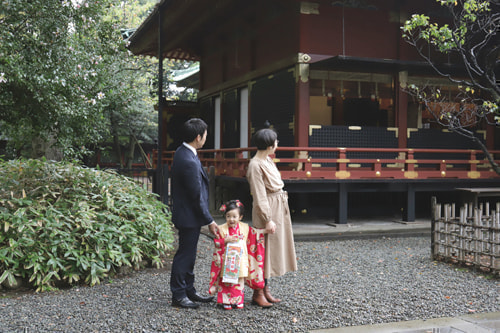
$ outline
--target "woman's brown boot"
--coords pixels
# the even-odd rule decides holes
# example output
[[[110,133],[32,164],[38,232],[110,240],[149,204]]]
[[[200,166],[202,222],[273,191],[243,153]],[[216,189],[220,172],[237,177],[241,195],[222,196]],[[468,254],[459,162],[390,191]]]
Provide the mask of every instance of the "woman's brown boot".
[[[263,290],[265,298],[266,298],[268,302],[273,303],[277,303],[281,302],[281,299],[276,298],[271,295],[270,291],[268,286],[266,285]]]
[[[262,289],[255,289],[253,295],[252,299],[252,303],[264,308],[268,308],[272,306],[273,304],[268,302],[266,299],[266,297],[264,295],[264,290]]]

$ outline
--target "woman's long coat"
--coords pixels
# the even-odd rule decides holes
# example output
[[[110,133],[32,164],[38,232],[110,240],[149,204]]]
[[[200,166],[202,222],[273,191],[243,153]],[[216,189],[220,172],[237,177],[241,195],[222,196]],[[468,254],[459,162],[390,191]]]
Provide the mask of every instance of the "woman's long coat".
[[[253,199],[252,221],[253,227],[264,229],[267,222],[272,221],[276,223],[276,232],[273,234],[266,234],[266,253],[264,271],[265,278],[276,276],[280,276],[288,272],[297,270],[297,265],[291,220],[288,202],[288,197],[287,192],[283,191],[284,184],[282,180],[278,169],[270,157],[263,159],[255,157],[250,160],[247,172],[247,177]]]

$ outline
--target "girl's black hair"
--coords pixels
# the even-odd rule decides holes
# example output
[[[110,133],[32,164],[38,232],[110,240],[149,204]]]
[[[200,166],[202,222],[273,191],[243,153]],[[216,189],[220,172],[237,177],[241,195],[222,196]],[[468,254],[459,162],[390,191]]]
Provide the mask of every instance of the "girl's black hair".
[[[223,211],[225,217],[226,212],[230,211],[234,209],[239,209],[240,216],[242,216],[244,213],[244,207],[242,203],[238,200],[228,200],[222,207],[224,208]]]
[[[273,146],[274,145],[276,140],[277,140],[277,134],[274,130],[267,128],[263,128],[265,129],[258,130],[254,135],[252,139],[253,143],[257,148],[259,150],[266,150],[269,146]]]

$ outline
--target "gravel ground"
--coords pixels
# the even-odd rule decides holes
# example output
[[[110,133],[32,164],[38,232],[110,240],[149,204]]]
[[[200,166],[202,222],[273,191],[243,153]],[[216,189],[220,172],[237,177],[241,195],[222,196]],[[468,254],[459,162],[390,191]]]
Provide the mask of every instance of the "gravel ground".
[[[430,239],[426,237],[409,238],[384,238],[373,240],[344,240],[316,242],[296,242],[299,270],[270,280],[273,294],[283,299],[282,303],[269,309],[262,309],[249,303],[252,291],[246,288],[247,299],[244,310],[224,311],[214,303],[204,304],[197,310],[178,309],[170,307],[169,270],[146,269],[92,288],[80,287],[56,292],[37,294],[31,293],[0,299],[0,332],[232,332],[304,332],[308,330],[453,316],[473,313],[500,311],[499,280],[487,278],[483,275],[430,260]],[[200,239],[196,271],[197,289],[206,295],[213,241],[203,235]]]

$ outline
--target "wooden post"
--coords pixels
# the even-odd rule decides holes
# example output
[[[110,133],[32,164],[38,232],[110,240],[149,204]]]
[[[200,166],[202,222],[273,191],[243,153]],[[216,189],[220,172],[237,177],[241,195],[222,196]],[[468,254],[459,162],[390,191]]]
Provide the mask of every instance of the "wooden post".
[[[163,203],[167,205],[169,205],[170,202],[169,193],[170,182],[169,167],[167,164],[163,164],[165,165],[162,165],[162,179],[159,184],[163,184],[163,188],[161,190]]]
[[[415,220],[415,189],[413,184],[408,184],[407,189],[407,206],[405,220],[408,222],[414,222]]]
[[[465,206],[460,208],[460,218],[459,223],[460,221],[459,240],[459,249],[458,260],[462,263],[465,259],[465,243],[466,245],[465,238],[465,227],[467,215],[466,217],[467,208]]]
[[[305,63],[299,63],[296,67],[297,74],[296,85],[296,103],[295,132],[295,145],[299,147],[307,147],[309,144],[309,133],[310,111],[310,91],[309,68],[309,64]]]
[[[492,225],[492,234],[490,240],[492,243],[492,251],[493,261],[492,266],[495,271],[498,272],[500,271],[500,256],[499,258],[500,250],[500,244],[499,246],[500,240],[500,203],[496,204],[497,209],[494,215],[494,219]]]
[[[216,187],[215,172],[215,168],[214,166],[210,166],[208,170],[209,182],[209,210],[213,212],[217,211],[216,202]]]
[[[162,19],[161,10],[158,10],[158,77],[158,142],[158,152],[156,170],[156,184],[157,194],[161,196],[165,194],[162,191],[162,156],[164,147],[163,140],[163,49],[162,26]]]
[[[405,70],[396,77],[397,81],[395,86],[397,90],[396,97],[396,119],[398,130],[398,148],[407,148],[407,120],[408,98],[408,94],[402,89],[405,89],[407,85],[407,78],[408,74]]]
[[[337,223],[342,224],[346,224],[347,222],[348,206],[348,198],[347,185],[344,183],[339,183],[338,188],[338,206],[337,219]]]
[[[431,258],[434,259],[434,255],[435,255],[434,251],[435,235],[435,228],[436,214],[436,210],[437,200],[435,196],[432,196],[431,199]]]

